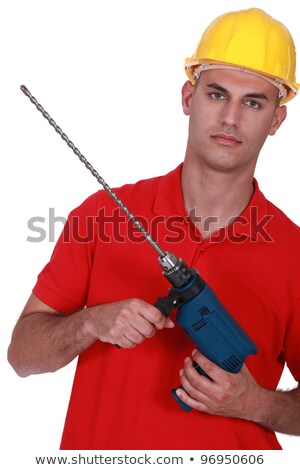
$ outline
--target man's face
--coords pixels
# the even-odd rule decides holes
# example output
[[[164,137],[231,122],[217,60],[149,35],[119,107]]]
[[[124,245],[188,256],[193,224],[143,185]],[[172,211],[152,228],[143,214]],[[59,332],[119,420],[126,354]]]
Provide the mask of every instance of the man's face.
[[[190,116],[188,145],[186,158],[216,170],[226,172],[238,170],[253,172],[260,151],[268,135],[274,135],[286,116],[286,107],[277,107],[278,101],[278,89],[273,85],[262,78],[239,71],[215,69],[207,71],[201,73],[198,84],[194,87],[189,81],[184,85],[182,93],[183,112]]]

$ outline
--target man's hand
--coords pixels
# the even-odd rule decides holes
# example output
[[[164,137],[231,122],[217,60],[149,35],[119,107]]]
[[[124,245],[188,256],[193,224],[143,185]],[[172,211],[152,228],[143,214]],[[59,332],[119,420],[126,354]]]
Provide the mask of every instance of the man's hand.
[[[131,299],[100,305],[86,309],[88,314],[88,319],[86,323],[86,331],[103,342],[107,342],[118,345],[123,348],[132,348],[141,343],[147,338],[153,337],[156,331],[165,328],[170,328],[174,327],[173,321],[169,318],[165,318],[157,308],[139,299]]]
[[[165,318],[156,307],[141,300],[133,299],[93,306],[68,314],[63,314],[44,303],[32,293],[14,329],[8,352],[8,360],[17,373],[23,377],[33,374],[49,372],[53,372],[63,367],[88,348],[97,340],[116,344],[124,348],[132,348],[146,339],[152,337],[156,331],[165,327],[170,328],[175,325],[169,318]]]
[[[194,369],[191,358],[186,358],[183,369],[180,372],[181,382],[184,390],[178,389],[177,393],[180,399],[185,403],[196,410],[216,415],[254,420],[258,414],[260,404],[264,389],[258,385],[245,364],[238,373],[232,374],[224,370],[209,360],[196,349],[193,353],[193,358],[208,375],[212,380],[201,375]]]
[[[196,410],[215,415],[245,419],[258,423],[271,430],[292,435],[300,435],[300,386],[290,391],[269,390],[258,385],[245,364],[238,373],[233,374],[225,371],[209,360],[196,349],[192,354],[193,358],[212,380],[200,375],[193,366],[191,358],[186,358],[183,368],[180,372],[181,382],[184,390],[178,389],[176,393],[183,402]]]

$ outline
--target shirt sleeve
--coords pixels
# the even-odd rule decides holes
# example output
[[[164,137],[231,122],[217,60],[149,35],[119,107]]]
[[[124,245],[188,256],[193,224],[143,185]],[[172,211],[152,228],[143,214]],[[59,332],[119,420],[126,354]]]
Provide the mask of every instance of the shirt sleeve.
[[[98,195],[101,191],[91,196],[78,207],[69,214],[67,221],[52,254],[51,259],[41,272],[33,289],[33,293],[41,300],[56,310],[62,313],[67,313],[76,311],[84,307],[87,299],[91,272],[96,241],[96,224]]]

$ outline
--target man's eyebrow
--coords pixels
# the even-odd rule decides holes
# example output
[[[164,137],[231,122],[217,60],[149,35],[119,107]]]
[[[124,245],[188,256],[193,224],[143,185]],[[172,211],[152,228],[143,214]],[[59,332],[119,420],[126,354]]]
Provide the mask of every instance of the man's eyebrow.
[[[230,94],[230,92],[226,89],[220,85],[216,83],[209,83],[211,84],[207,84],[206,87],[214,89],[226,94]],[[246,94],[245,97],[252,98],[268,100],[269,98],[264,94],[262,93],[250,92]]]
[[[206,87],[215,89],[223,93],[229,94],[228,90],[227,90],[223,87],[222,86],[217,84],[218,83],[209,83],[211,84],[207,84]]]

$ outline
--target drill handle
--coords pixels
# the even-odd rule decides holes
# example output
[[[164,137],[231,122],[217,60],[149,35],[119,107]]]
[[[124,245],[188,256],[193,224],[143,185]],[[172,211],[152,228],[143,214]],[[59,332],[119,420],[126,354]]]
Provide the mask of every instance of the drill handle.
[[[174,292],[170,292],[174,290],[170,288],[169,295],[168,296],[158,297],[154,304],[155,307],[161,312],[163,316],[167,318],[171,312],[175,307],[177,307],[178,296]]]
[[[166,317],[168,317],[170,313],[174,308],[178,308],[185,304],[199,294],[203,289],[205,285],[204,282],[198,273],[195,271],[191,280],[184,286],[179,288],[175,287],[170,288],[168,292],[168,296],[159,297],[154,304],[155,307],[159,309],[162,314]]]
[[[192,408],[181,400],[177,395],[175,391],[179,388],[183,390],[184,390],[183,386],[181,384],[179,387],[172,389],[172,395],[173,397],[181,407],[184,411],[188,412],[192,410]],[[208,375],[199,365],[196,361],[193,361],[193,366],[197,372],[201,375],[205,376],[207,378],[211,381],[213,381]]]

